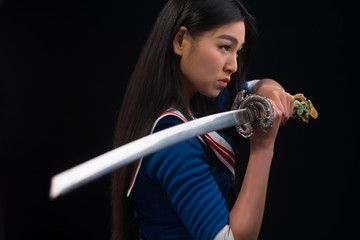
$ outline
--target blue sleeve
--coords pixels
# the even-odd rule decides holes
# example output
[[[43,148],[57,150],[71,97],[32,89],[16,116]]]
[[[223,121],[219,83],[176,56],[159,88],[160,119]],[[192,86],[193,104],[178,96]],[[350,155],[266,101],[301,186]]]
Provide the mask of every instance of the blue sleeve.
[[[244,84],[244,88],[247,92],[251,93],[255,93],[255,89],[254,89],[256,85],[260,80],[261,79],[253,79],[255,80],[246,81]]]
[[[151,160],[147,162],[155,165],[152,166],[156,180],[160,183],[165,194],[175,209],[185,226],[195,239],[213,239],[220,230],[228,223],[229,215],[225,200],[214,177],[211,172],[207,157],[200,142],[195,138],[193,138],[160,151],[152,155]],[[155,130],[155,132],[175,124],[169,124],[169,118],[173,118],[172,121],[180,123],[182,122],[174,117],[167,117],[166,124],[161,124],[162,119]]]
[[[243,85],[243,89],[248,92],[249,90],[248,85],[249,84],[245,81]]]

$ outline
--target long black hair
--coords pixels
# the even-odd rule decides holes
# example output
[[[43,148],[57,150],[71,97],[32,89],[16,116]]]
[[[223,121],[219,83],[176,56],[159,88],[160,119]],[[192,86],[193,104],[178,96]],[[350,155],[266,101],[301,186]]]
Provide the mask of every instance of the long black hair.
[[[242,4],[237,0],[169,0],[166,4],[158,17],[139,58],[129,82],[122,104],[118,119],[114,141],[114,148],[149,134],[153,124],[158,116],[171,106],[176,108],[190,119],[190,114],[187,109],[187,101],[178,74],[178,60],[174,53],[172,42],[179,28],[185,26],[192,37],[200,36],[202,33],[232,22],[243,21],[245,25],[245,44],[242,52],[238,58],[238,71],[232,74],[232,79],[229,86],[232,98],[240,90],[243,84],[248,66],[255,47],[256,32],[255,21]],[[114,172],[112,179],[112,205],[113,209],[112,224],[112,240],[127,239],[138,239],[138,231],[135,221],[131,198],[127,198],[126,195],[135,166],[135,162]],[[191,102],[195,114],[200,115],[206,114],[206,108],[198,106],[207,106],[201,103],[207,99],[199,97]]]

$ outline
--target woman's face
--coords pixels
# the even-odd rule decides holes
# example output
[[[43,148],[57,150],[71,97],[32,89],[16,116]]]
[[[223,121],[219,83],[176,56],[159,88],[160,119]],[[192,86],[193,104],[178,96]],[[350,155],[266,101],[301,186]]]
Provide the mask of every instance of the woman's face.
[[[216,97],[220,93],[221,89],[225,88],[229,82],[231,74],[237,71],[237,63],[238,51],[241,50],[245,40],[245,26],[243,21],[227,24],[213,30],[206,32],[195,38],[191,37],[184,26],[180,28],[174,40],[173,45],[175,54],[180,56],[180,77],[185,93],[189,99],[197,92],[208,97]]]

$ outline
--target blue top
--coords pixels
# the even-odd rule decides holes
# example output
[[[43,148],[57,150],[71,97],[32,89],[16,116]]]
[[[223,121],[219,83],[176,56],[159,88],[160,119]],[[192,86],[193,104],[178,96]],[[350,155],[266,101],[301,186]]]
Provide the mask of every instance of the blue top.
[[[176,239],[213,239],[216,235],[229,221],[229,213],[226,198],[231,186],[231,178],[229,172],[219,164],[212,163],[198,138],[193,138],[164,149],[144,158],[131,194],[134,202],[135,213],[139,228],[141,239],[157,240]],[[215,112],[227,111],[230,106],[228,89],[224,89],[214,101]],[[159,121],[154,129],[154,133],[184,122],[174,116],[166,116]],[[230,140],[224,136],[222,137],[231,144]],[[248,91],[246,82],[244,88]]]
[[[141,236],[141,239],[154,239],[158,240],[167,239],[213,239],[220,230],[228,223],[229,213],[227,206],[226,197],[230,189],[231,183],[230,173],[218,164],[211,163],[200,142],[197,137],[183,142],[164,149],[149,156],[144,158],[140,169],[131,195],[135,204],[135,210]],[[174,116],[167,116],[160,120],[155,128],[154,132],[182,123],[180,119]]]

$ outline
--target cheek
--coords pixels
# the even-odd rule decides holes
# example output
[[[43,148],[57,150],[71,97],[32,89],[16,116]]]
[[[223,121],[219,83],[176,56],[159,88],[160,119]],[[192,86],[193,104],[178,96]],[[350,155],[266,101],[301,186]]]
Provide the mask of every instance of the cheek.
[[[205,70],[204,74],[207,73],[212,74],[212,75],[216,73],[220,70],[222,69],[221,59],[219,55],[216,51],[212,50],[214,51],[205,51],[201,56],[200,54],[199,64],[203,70],[204,72]]]
[[[212,77],[213,78],[219,77],[219,72],[222,68],[222,64],[221,59],[219,55],[220,54],[213,50],[201,49],[201,51],[194,52],[194,54],[189,58],[187,63],[189,68],[191,68],[195,76],[205,78],[203,77],[207,77],[204,80],[208,79]]]

